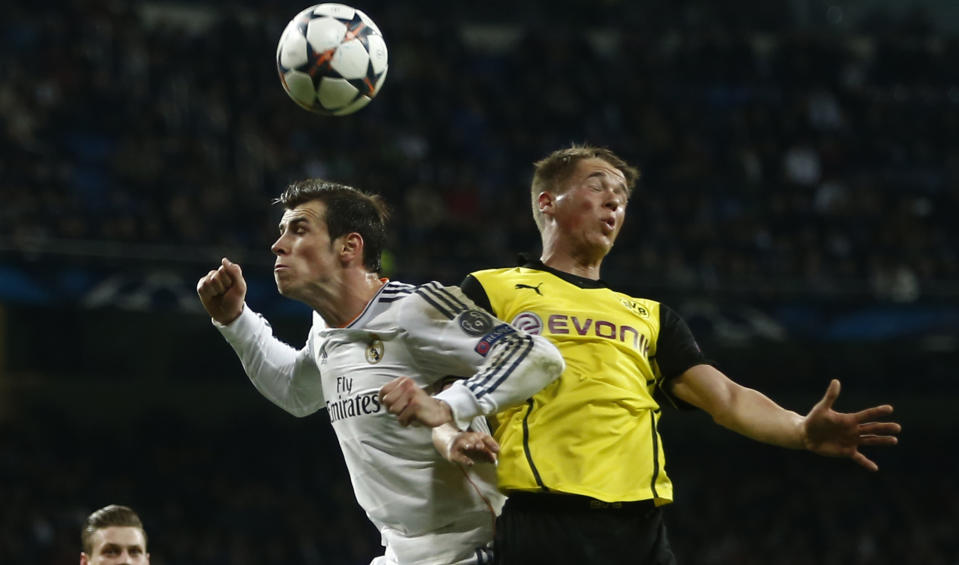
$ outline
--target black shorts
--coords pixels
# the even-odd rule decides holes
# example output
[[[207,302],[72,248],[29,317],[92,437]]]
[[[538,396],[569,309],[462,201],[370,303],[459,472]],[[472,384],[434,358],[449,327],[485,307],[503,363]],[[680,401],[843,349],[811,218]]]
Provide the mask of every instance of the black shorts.
[[[513,493],[509,496],[502,513],[497,520],[494,546],[497,565],[569,564],[584,565],[677,565],[667,538],[661,510],[651,501],[616,503],[606,503],[586,497],[556,494]]]

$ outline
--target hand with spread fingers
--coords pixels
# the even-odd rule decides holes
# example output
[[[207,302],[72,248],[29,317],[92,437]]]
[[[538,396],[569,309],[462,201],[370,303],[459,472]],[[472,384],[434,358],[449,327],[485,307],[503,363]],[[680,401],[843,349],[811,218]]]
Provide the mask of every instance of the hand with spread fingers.
[[[834,379],[830,383],[824,396],[803,419],[802,426],[804,447],[810,451],[824,456],[847,457],[872,472],[878,469],[877,464],[859,451],[860,446],[884,446],[898,444],[897,434],[902,430],[899,423],[878,421],[894,413],[891,405],[876,406],[854,413],[845,413],[834,411],[833,406],[840,392],[841,386],[839,381]]]

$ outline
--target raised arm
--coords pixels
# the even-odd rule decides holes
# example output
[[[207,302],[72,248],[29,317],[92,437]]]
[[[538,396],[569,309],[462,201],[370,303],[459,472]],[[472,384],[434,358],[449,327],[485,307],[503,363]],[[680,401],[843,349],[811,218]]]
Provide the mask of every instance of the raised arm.
[[[804,416],[782,407],[760,392],[737,384],[717,369],[708,365],[696,365],[685,371],[672,382],[671,393],[676,397],[709,413],[718,424],[757,441],[788,448],[805,449],[824,456],[847,457],[868,470],[875,471],[879,466],[858,450],[861,446],[895,445],[901,428],[898,423],[878,421],[893,413],[893,406],[883,405],[852,413],[836,412],[833,405],[840,392],[839,380],[831,381],[823,398]]]
[[[319,370],[312,358],[310,340],[305,348],[298,350],[282,342],[273,335],[272,329],[263,317],[251,311],[245,304],[246,284],[239,266],[224,258],[219,268],[211,271],[198,281],[197,292],[213,323],[236,352],[248,377],[259,392],[273,403],[299,418],[311,414],[325,406]]]
[[[506,407],[521,403],[557,378],[565,367],[562,356],[548,340],[519,330],[479,309],[456,287],[445,287],[432,283],[423,287],[422,300],[411,300],[404,304],[403,323],[410,346],[416,348],[420,365],[428,372],[466,377],[433,397],[422,393],[415,383],[401,379],[388,384],[381,391],[380,396],[389,411],[399,416],[404,425],[414,422],[435,426],[451,421],[461,430],[466,429],[473,417],[493,414]]]

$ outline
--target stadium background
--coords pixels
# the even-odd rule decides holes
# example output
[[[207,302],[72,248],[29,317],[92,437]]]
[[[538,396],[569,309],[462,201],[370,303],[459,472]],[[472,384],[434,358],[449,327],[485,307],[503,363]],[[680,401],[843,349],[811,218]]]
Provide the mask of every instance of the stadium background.
[[[356,116],[333,120],[310,116],[285,98],[274,71],[275,42],[288,19],[307,4],[248,0],[230,3],[78,1],[9,5],[0,19],[0,508],[0,564],[60,564],[77,560],[79,524],[90,511],[108,503],[127,503],[143,514],[155,565],[276,563],[365,564],[378,548],[376,532],[357,508],[325,415],[295,420],[259,397],[198,306],[194,282],[225,254],[244,265],[250,284],[249,304],[270,317],[280,336],[299,346],[309,321],[304,309],[275,296],[269,250],[278,216],[268,203],[290,179],[319,175],[383,193],[395,209],[387,268],[399,280],[456,282],[472,269],[511,263],[516,251],[538,250],[526,193],[532,161],[574,140],[609,146],[642,168],[644,177],[603,277],[620,288],[667,302],[683,313],[719,367],[800,412],[809,408],[834,376],[845,382],[840,409],[892,401],[905,428],[899,448],[870,451],[882,469],[870,475],[849,463],[756,445],[717,428],[701,413],[668,413],[663,428],[678,500],[666,510],[673,546],[684,564],[959,564],[955,384],[959,321],[959,7],[949,1],[710,1],[469,3],[363,1],[362,6],[384,30],[390,51],[390,73],[380,97]]]

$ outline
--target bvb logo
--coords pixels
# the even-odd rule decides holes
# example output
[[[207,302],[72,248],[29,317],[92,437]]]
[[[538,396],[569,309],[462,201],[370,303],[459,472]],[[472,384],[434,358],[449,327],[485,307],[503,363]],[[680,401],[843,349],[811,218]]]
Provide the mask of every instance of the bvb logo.
[[[366,360],[371,364],[376,364],[382,360],[384,353],[384,344],[379,338],[375,337],[373,339],[366,349]]]
[[[621,303],[626,307],[639,315],[643,317],[649,317],[649,313],[647,309],[643,306],[634,301],[625,299],[620,299]]]

